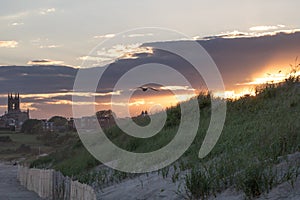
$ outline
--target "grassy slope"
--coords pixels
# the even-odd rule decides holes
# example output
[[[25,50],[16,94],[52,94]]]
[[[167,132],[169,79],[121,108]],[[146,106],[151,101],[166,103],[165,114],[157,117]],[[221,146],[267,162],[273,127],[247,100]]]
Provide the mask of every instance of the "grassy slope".
[[[4,160],[8,161],[9,160],[13,160],[21,158],[27,158],[29,157],[38,155],[39,152],[47,152],[49,149],[49,147],[45,146],[41,141],[37,140],[37,136],[35,135],[30,135],[12,132],[7,132],[2,131],[1,133],[0,131],[0,137],[3,137],[8,136],[11,140],[11,142],[2,142],[0,146],[0,160]],[[31,149],[32,150],[23,151],[21,151],[25,149],[19,148],[23,145],[25,145]]]
[[[300,150],[300,88],[298,82],[289,82],[278,85],[269,85],[260,91],[258,96],[254,97],[245,97],[235,101],[229,101],[226,121],[221,137],[212,152],[203,160],[198,159],[198,153],[207,129],[209,122],[210,110],[207,96],[202,96],[199,99],[199,104],[201,108],[201,118],[200,127],[196,138],[191,146],[181,159],[179,166],[176,168],[179,172],[187,169],[191,169],[185,180],[187,195],[191,198],[205,198],[210,195],[214,194],[232,186],[245,192],[249,198],[257,196],[262,193],[271,189],[275,185],[286,179],[277,180],[277,175],[272,168],[278,161],[278,157],[286,155]],[[87,177],[83,178],[82,174],[86,174],[87,170],[98,164],[84,149],[78,140],[77,143],[72,142],[59,151],[45,158],[35,161],[32,166],[42,167],[47,166],[60,170],[66,175],[79,177],[83,181],[88,181]],[[176,133],[180,115],[179,107],[175,107],[167,110],[168,118],[166,127],[157,135],[149,139],[135,139],[125,135],[119,129],[115,127],[107,131],[108,137],[116,144],[125,149],[137,152],[146,152],[150,150],[158,149],[170,141]],[[162,173],[165,177],[167,169],[163,169]],[[126,178],[127,176],[121,173],[120,177]],[[293,174],[285,179],[293,178]],[[140,124],[147,124],[144,120]]]
[[[266,88],[256,97],[247,97],[228,103],[228,111],[225,126],[220,139],[218,143],[209,156],[202,161],[198,161],[191,173],[186,179],[187,191],[191,197],[203,198],[221,191],[231,186],[244,191],[249,198],[257,196],[264,192],[268,191],[273,187],[281,182],[298,175],[297,172],[300,168],[300,163],[296,166],[292,166],[291,171],[286,173],[292,173],[291,177],[282,177],[279,181],[278,174],[272,167],[278,162],[278,157],[286,155],[300,150],[300,91],[299,84],[289,84],[285,83],[278,86],[271,85]],[[200,148],[201,140],[197,140],[190,151],[191,155],[196,156],[195,152]]]
[[[30,162],[37,159],[40,155],[47,154],[57,151],[61,151],[64,148],[70,144],[74,144],[78,139],[74,133],[43,133],[39,135],[37,134],[27,134],[15,132],[5,131],[0,131],[0,138],[8,137],[11,141],[1,142],[0,140],[0,160],[5,161],[19,161],[24,160],[25,163]]]

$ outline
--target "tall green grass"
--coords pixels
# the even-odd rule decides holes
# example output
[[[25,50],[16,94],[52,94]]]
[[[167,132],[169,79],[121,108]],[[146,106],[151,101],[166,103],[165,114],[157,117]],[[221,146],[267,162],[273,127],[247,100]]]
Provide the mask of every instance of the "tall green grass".
[[[297,174],[297,170],[286,170],[283,175],[286,179],[279,179],[279,174],[275,168],[279,161],[278,158],[295,152],[300,151],[300,96],[299,77],[297,78],[289,78],[285,82],[277,84],[268,84],[257,89],[257,96],[253,97],[249,96],[234,100],[228,102],[228,110],[225,125],[221,137],[212,152],[203,160],[196,159],[197,151],[200,147],[205,130],[200,129],[196,139],[187,154],[191,159],[188,160],[194,163],[194,166],[186,178],[186,190],[187,196],[191,199],[205,199],[211,195],[215,195],[217,191],[222,191],[229,187],[233,187],[245,193],[246,198],[251,199],[257,197],[263,193],[268,192],[275,186],[285,181],[294,181]],[[300,168],[300,163],[297,164],[296,169]]]

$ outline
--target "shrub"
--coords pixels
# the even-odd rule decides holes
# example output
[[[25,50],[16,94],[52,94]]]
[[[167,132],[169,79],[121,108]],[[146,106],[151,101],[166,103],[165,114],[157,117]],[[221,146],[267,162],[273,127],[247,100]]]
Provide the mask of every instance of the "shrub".
[[[0,136],[0,142],[7,143],[12,142],[11,138],[8,136]]]
[[[237,183],[237,188],[242,190],[245,194],[248,199],[252,199],[260,196],[263,192],[268,192],[272,189],[274,185],[278,184],[277,175],[277,171],[274,171],[272,167],[270,166],[265,166],[262,164],[254,164],[246,169],[245,171],[240,174]]]

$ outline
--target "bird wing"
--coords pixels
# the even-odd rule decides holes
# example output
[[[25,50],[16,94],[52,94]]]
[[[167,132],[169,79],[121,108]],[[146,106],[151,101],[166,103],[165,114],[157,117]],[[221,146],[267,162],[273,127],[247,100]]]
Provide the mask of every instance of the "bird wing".
[[[144,92],[148,90],[148,88],[146,87],[137,87],[137,89],[140,89]]]

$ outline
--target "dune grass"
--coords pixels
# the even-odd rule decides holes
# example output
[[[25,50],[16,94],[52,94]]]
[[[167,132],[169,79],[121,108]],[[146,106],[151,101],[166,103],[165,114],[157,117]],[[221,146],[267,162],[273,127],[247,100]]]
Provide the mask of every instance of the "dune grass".
[[[163,169],[158,173],[165,177],[172,176],[173,182],[180,181],[179,174],[184,171],[188,172],[183,180],[185,184],[185,195],[191,199],[203,199],[216,194],[228,188],[233,187],[245,193],[246,198],[251,199],[271,190],[275,186],[284,181],[293,181],[298,175],[300,164],[292,167],[280,175],[274,167],[279,162],[278,158],[300,150],[300,90],[299,79],[289,79],[279,84],[267,84],[257,89],[257,96],[246,96],[236,100],[228,100],[227,105],[227,115],[225,125],[221,136],[217,144],[209,155],[203,159],[198,159],[198,153],[210,121],[210,96],[202,94],[197,98],[201,109],[201,119],[197,136],[192,144],[179,161],[170,166],[176,168],[173,174],[169,174],[169,167]],[[31,164],[35,167],[51,167],[61,171],[66,175],[76,178],[83,182],[90,183],[96,180],[101,184],[106,184],[110,182],[117,182],[133,175],[115,171],[109,173],[106,169],[95,172],[87,173],[89,169],[99,164],[84,148],[78,138],[68,145],[47,157],[39,159]],[[139,139],[126,135],[117,126],[105,131],[108,138],[121,148],[134,152],[147,152],[157,150],[169,143],[176,134],[180,120],[180,107],[176,106],[167,109],[168,118],[165,127],[156,135],[148,139]],[[136,124],[147,125],[149,118],[135,118]]]
[[[196,153],[201,144],[201,140],[196,139],[187,156],[191,157],[190,161],[194,163],[191,171],[186,177],[186,192],[188,197],[192,199],[203,199],[222,191],[229,187],[233,187],[244,192],[246,197],[250,199],[257,197],[263,193],[269,191],[275,186],[285,181],[292,180],[298,176],[298,171],[300,167],[300,163],[290,165],[295,169],[286,171],[280,176],[278,171],[273,168],[279,162],[278,158],[295,152],[300,151],[300,95],[299,80],[292,82],[288,82],[277,84],[267,85],[259,90],[256,97],[245,97],[235,101],[229,101],[226,122],[221,137],[212,152],[203,160],[197,160]],[[200,129],[198,137],[206,133]]]

